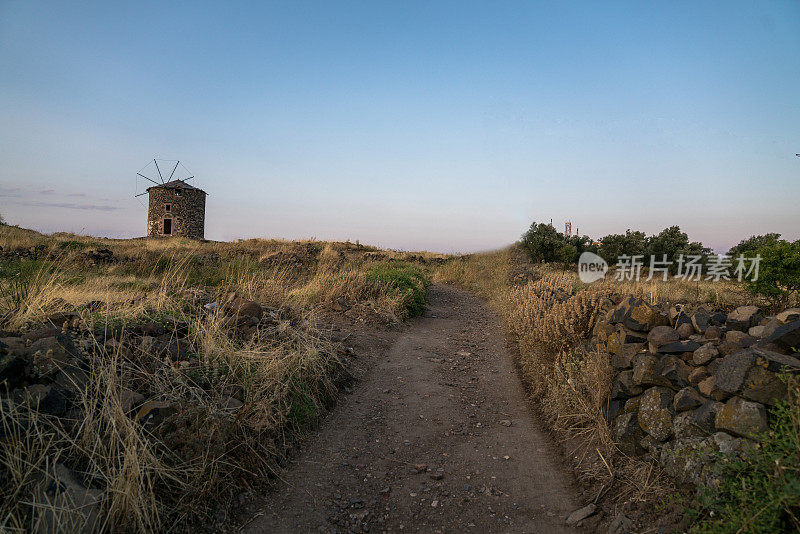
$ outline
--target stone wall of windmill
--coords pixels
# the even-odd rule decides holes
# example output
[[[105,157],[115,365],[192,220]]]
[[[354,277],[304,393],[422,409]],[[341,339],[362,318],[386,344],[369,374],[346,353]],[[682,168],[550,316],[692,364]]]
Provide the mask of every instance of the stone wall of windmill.
[[[194,239],[204,239],[205,209],[206,193],[200,189],[187,187],[170,187],[168,183],[163,186],[155,186],[148,189],[149,197],[147,232],[148,237],[155,237],[178,236]]]

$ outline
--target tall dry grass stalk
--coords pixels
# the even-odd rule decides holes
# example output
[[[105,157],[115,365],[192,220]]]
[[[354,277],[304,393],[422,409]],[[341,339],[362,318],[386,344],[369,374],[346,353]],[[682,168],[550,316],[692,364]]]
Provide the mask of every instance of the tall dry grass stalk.
[[[518,250],[512,249],[472,256],[443,265],[433,276],[439,281],[456,284],[476,292],[488,300],[499,313],[518,348],[517,362],[521,377],[538,409],[563,439],[571,443],[572,455],[581,458],[578,468],[583,479],[595,481],[606,490],[613,480],[622,485],[617,491],[618,500],[644,497],[640,487],[649,488],[648,498],[661,494],[669,487],[651,465],[635,458],[627,458],[616,449],[604,411],[610,398],[614,372],[607,355],[586,343],[594,322],[610,302],[607,297],[614,291],[625,290],[626,286],[609,281],[587,285],[580,282],[576,273],[551,266],[526,264]],[[636,288],[639,295],[656,300],[681,294],[682,288],[663,291],[665,285],[652,286],[641,284]]]

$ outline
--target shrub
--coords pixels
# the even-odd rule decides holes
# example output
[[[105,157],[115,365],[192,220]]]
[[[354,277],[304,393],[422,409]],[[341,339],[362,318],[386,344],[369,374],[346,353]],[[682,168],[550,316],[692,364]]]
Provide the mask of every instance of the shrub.
[[[694,526],[693,531],[707,533],[763,533],[800,531],[800,388],[796,377],[788,378],[790,398],[776,405],[771,412],[770,430],[761,438],[761,447],[753,449],[739,459],[722,458],[720,462],[720,484],[718,488],[701,496],[701,501],[707,511],[699,523]]]
[[[616,264],[618,260],[619,256],[626,255],[630,256],[646,254],[647,248],[647,238],[645,233],[640,231],[632,231],[628,229],[625,234],[611,234],[602,238],[602,243],[598,250],[599,255],[603,257],[609,264]]]
[[[564,244],[560,249],[558,255],[558,259],[562,262],[565,269],[569,268],[570,264],[571,264],[577,259],[578,255],[578,251],[576,247],[570,244]]]
[[[747,287],[750,292],[761,295],[767,299],[774,308],[782,308],[788,306],[800,290],[800,240],[793,243],[782,240],[744,254],[748,256],[761,255],[757,280],[748,280]]]
[[[748,255],[752,255],[754,251],[768,246],[777,244],[780,239],[780,234],[776,233],[768,233],[768,234],[756,236],[755,235],[742,241],[728,251],[728,255],[734,258],[742,254]]]
[[[417,316],[424,312],[427,301],[427,290],[429,283],[426,277],[419,270],[408,264],[400,262],[391,262],[391,263],[372,266],[367,272],[367,280],[384,285],[401,296],[403,301],[403,306],[408,316]]]
[[[534,223],[522,237],[521,241],[522,245],[528,253],[531,259],[536,262],[551,262],[559,260],[559,254],[562,248],[566,243],[566,238],[551,225],[543,223]]]

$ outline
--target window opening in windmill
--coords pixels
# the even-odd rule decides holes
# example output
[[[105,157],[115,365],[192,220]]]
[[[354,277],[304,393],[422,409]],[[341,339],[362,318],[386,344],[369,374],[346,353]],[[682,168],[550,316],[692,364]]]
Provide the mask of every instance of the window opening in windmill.
[[[165,211],[167,212],[171,212],[171,204],[165,204]]]

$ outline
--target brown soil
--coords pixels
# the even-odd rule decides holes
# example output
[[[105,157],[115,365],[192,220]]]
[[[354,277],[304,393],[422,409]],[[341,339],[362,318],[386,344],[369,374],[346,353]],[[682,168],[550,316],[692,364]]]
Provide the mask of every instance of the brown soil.
[[[581,505],[570,474],[563,470],[560,452],[552,446],[531,413],[506,345],[502,327],[491,311],[478,298],[452,287],[432,286],[428,311],[399,332],[374,337],[375,361],[349,397],[343,399],[315,436],[304,443],[298,456],[280,475],[281,481],[263,499],[263,509],[250,518],[243,527],[244,532],[511,532],[569,533],[564,517]],[[362,350],[365,336],[357,336],[356,351]]]

